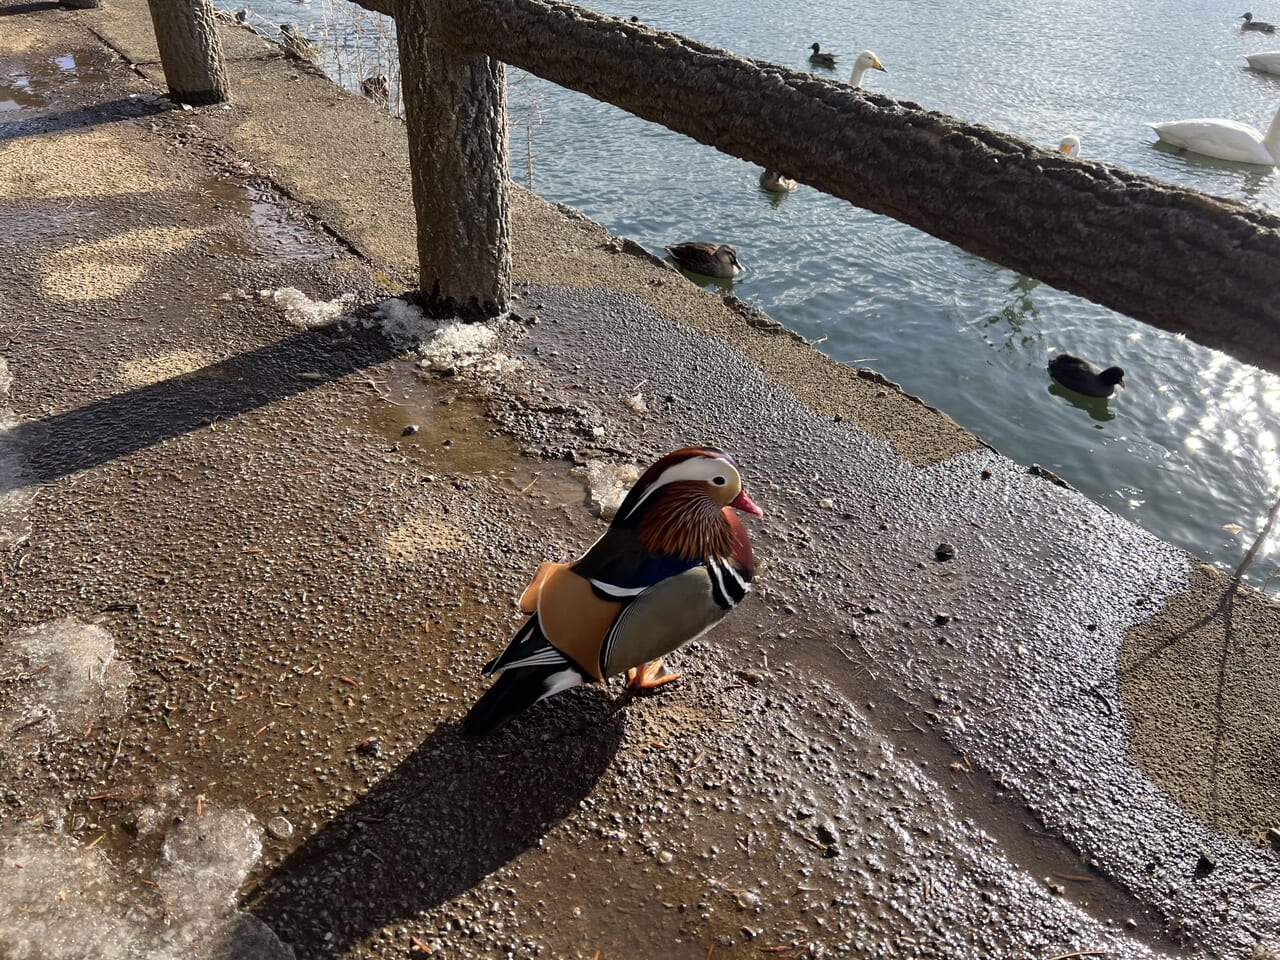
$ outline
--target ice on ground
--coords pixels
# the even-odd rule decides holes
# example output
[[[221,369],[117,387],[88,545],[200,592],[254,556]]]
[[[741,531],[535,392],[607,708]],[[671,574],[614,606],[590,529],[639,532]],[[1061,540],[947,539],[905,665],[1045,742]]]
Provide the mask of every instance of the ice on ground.
[[[204,809],[201,816],[190,810],[188,815],[175,820],[169,829],[162,847],[162,863],[154,875],[171,916],[190,922],[198,922],[234,909],[236,892],[262,853],[261,830],[252,814],[245,810]]]
[[[639,478],[638,468],[633,465],[620,465],[598,460],[590,460],[574,471],[582,475],[585,481],[590,505],[597,510],[602,519],[611,520],[618,510],[630,489]]]
[[[464,322],[457,320],[440,320],[427,317],[420,308],[400,298],[393,298],[380,303],[375,311],[377,327],[392,346],[398,350],[411,353],[418,358],[420,367],[436,371],[452,371],[470,370],[481,375],[494,376],[510,374],[522,366],[518,360],[496,349],[499,331],[496,323]]]
[[[95,960],[129,956],[130,943],[134,940],[111,882],[110,865],[101,850],[88,848],[65,837],[31,830],[9,840],[0,851],[0,954],[11,960]]]
[[[316,330],[331,326],[341,318],[354,299],[354,294],[348,293],[328,301],[313,300],[295,287],[259,290],[259,298],[282,308],[289,323],[303,330]]]
[[[16,739],[23,736],[45,741],[61,736],[80,736],[98,718],[119,716],[124,712],[126,692],[134,676],[131,667],[116,656],[115,643],[104,628],[68,618],[13,630],[0,644],[6,676],[12,678],[0,707],[0,721],[5,732]]]
[[[100,846],[18,823],[0,845],[0,955],[9,960],[122,960],[141,957],[150,960],[292,960],[294,954],[260,920],[236,909],[236,891],[261,855],[261,830],[252,815],[243,809],[219,810],[203,803],[200,813],[189,798],[180,809],[160,800],[170,824],[158,861],[113,864]]]

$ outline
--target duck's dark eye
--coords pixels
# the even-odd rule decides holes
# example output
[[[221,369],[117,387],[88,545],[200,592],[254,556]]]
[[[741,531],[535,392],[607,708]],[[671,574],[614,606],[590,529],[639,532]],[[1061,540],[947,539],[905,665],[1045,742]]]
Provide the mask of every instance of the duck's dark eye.
[[[727,483],[727,479],[723,476],[716,476],[712,479],[712,483],[719,486],[723,486]]]

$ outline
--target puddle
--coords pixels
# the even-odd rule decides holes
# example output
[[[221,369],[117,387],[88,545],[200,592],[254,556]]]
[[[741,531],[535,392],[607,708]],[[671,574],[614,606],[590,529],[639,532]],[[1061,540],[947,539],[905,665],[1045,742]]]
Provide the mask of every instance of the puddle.
[[[0,76],[0,113],[47,107],[50,102],[49,94],[67,87],[69,77],[83,84],[107,82],[110,78],[109,70],[111,61],[106,52],[100,49],[82,48],[36,63],[29,73],[11,69]]]
[[[467,396],[457,395],[422,380],[401,362],[395,362],[373,371],[370,396],[364,404],[365,421],[368,428],[423,465],[442,472],[474,476],[508,474],[521,459],[517,443],[501,432],[486,418],[483,403]],[[584,491],[578,485],[577,498],[580,502]]]
[[[212,251],[242,257],[304,259],[322,259],[331,255],[331,248],[303,226],[293,221],[277,196],[268,188],[223,177],[208,177],[203,180],[193,195],[191,206],[198,216],[207,210],[207,219],[212,222],[229,212],[247,222],[250,236],[225,235],[210,245]]]

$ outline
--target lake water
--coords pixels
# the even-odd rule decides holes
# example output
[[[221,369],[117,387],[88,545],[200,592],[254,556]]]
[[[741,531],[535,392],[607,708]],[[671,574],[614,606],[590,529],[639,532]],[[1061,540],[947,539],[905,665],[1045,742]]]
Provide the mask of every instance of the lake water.
[[[733,290],[837,359],[876,369],[952,417],[1013,460],[1047,466],[1094,499],[1172,542],[1227,569],[1236,568],[1280,490],[1280,379],[954,248],[910,228],[803,186],[781,199],[757,188],[759,169],[596,101],[512,71],[511,119],[532,125],[532,188],[660,254],[665,244],[697,239],[734,243],[748,269]],[[1243,54],[1280,48],[1280,38],[1239,31],[1238,10],[1213,0],[1145,3],[1081,0],[1065,6],[1025,0],[892,0],[877,2],[746,0],[732,6],[636,0],[600,1],[593,7],[755,57],[845,80],[859,50],[872,48],[889,72],[869,72],[865,87],[1052,146],[1070,132],[1082,138],[1082,155],[1280,213],[1280,178],[1269,169],[1202,160],[1157,148],[1145,122],[1203,116],[1236,118],[1264,129],[1280,104],[1280,77],[1248,72]],[[1128,387],[1109,401],[1089,402],[1051,386],[1044,365],[1062,350],[1125,368]],[[271,24],[291,19],[313,33],[341,31],[341,9],[266,0],[253,10]],[[1280,564],[1280,532],[1249,571],[1255,584]],[[528,173],[525,127],[512,135],[512,175],[524,184]],[[841,58],[835,72],[809,67],[808,48],[816,40]]]

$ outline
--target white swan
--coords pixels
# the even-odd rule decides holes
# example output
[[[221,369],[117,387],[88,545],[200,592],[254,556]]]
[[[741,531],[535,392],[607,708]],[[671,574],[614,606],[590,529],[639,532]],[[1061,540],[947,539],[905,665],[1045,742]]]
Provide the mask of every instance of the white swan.
[[[1257,71],[1280,75],[1280,51],[1271,51],[1246,56],[1250,69]]]
[[[864,75],[869,68],[887,72],[886,68],[882,65],[875,53],[869,50],[864,50],[859,55],[854,63],[849,82],[851,87],[859,87]]]
[[[1200,118],[1147,125],[1155,130],[1160,140],[1175,146],[1216,159],[1270,166],[1280,163],[1280,112],[1276,113],[1265,135],[1250,125],[1227,119]]]
[[[1068,157],[1074,157],[1078,155],[1081,145],[1080,138],[1076,135],[1069,135],[1064,137],[1059,145],[1058,150]]]

